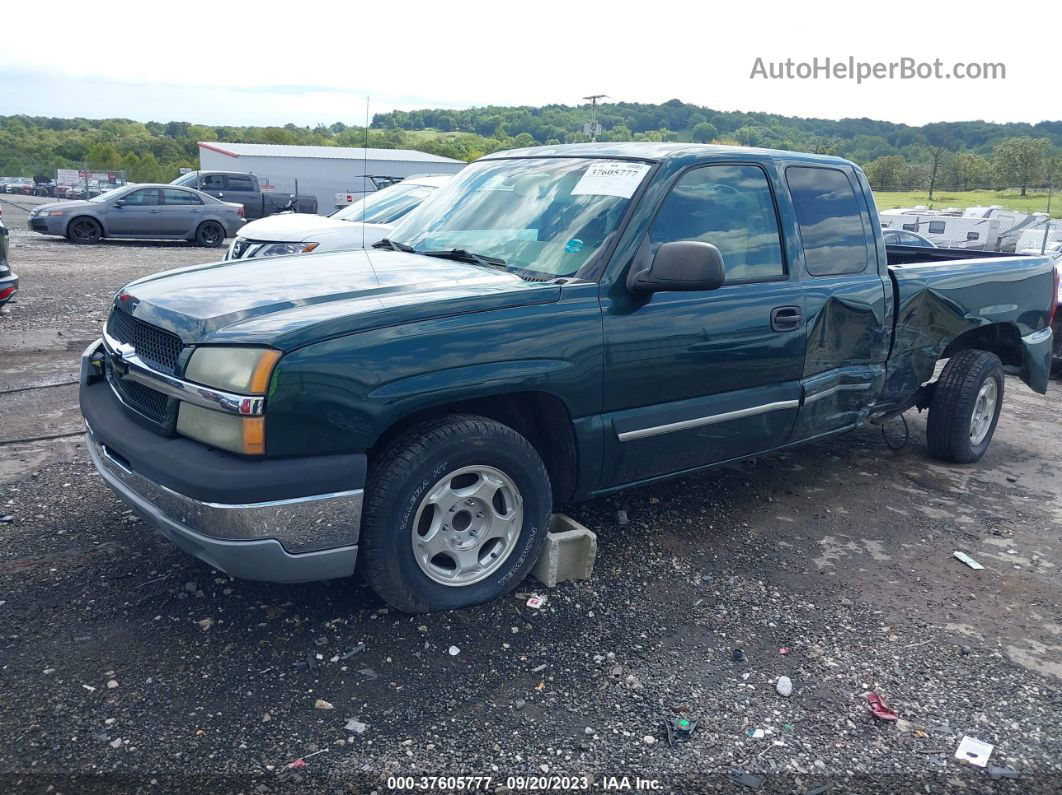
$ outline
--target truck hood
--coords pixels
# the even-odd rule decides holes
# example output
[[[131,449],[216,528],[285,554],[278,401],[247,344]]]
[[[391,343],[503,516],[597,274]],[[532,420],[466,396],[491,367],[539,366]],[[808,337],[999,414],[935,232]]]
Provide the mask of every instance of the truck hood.
[[[161,273],[130,283],[114,297],[120,311],[130,311],[137,318],[177,334],[186,344],[217,343],[265,344],[287,351],[318,340],[387,325],[394,325],[437,317],[554,301],[560,297],[559,285],[525,281],[516,275],[476,265],[394,251],[355,251],[231,261],[197,266]]]
[[[240,236],[251,240],[273,242],[307,242],[316,240],[318,234],[349,231],[360,235],[361,224],[307,213],[280,213],[251,222],[241,229]]]

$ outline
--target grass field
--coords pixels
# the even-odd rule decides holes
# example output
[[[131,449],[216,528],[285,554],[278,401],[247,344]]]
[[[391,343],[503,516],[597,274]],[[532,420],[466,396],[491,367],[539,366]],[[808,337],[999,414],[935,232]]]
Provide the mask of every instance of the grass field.
[[[933,209],[952,207],[964,208],[974,206],[1000,205],[1005,208],[1025,212],[1047,212],[1048,193],[1030,191],[1023,198],[1017,190],[994,191],[990,190],[960,191],[934,191],[934,202],[929,202],[927,191],[906,192],[898,191],[873,192],[879,210],[923,205]],[[1054,218],[1062,218],[1062,197],[1056,193],[1051,198],[1050,214]]]

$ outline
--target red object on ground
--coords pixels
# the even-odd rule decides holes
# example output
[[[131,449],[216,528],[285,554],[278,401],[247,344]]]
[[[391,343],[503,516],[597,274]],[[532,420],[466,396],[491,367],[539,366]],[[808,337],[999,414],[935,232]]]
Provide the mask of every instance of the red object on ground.
[[[783,655],[787,655],[790,651],[791,650],[787,647],[782,647],[778,649],[779,653]]]
[[[307,766],[307,764],[303,758],[298,758],[286,766],[290,769],[295,768],[299,768]]]
[[[881,696],[874,692],[869,692],[863,695],[868,703],[870,711],[873,717],[881,720],[892,721],[897,721],[900,717],[886,705]]]

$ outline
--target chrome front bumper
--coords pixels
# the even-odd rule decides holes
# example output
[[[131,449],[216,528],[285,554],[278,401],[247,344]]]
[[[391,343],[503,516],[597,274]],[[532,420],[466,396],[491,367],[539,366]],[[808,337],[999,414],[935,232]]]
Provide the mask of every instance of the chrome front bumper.
[[[354,570],[364,490],[248,504],[226,504],[199,502],[137,474],[110,453],[88,427],[86,438],[90,457],[107,484],[134,511],[182,549],[209,564],[238,578],[276,582],[305,582],[350,576]]]

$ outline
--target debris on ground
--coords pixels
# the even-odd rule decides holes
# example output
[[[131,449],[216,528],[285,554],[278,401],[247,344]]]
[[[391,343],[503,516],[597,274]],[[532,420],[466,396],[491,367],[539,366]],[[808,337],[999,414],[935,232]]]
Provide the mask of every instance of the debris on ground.
[[[367,730],[368,725],[351,717],[344,726],[344,729],[349,732],[353,732],[356,734],[362,734]]]
[[[992,780],[999,780],[1003,778],[1012,779],[1016,779],[1020,778],[1020,773],[1009,766],[997,767],[999,766],[988,766],[987,771]]]
[[[793,691],[793,684],[791,680],[788,676],[780,676],[777,681],[776,688],[777,692],[784,697],[789,697]]]
[[[972,569],[977,570],[982,570],[985,568],[974,559],[965,553],[959,551],[955,551],[952,556]]]
[[[763,781],[761,777],[753,775],[742,770],[732,770],[730,776],[735,783],[755,791],[759,789]]]
[[[899,721],[899,716],[887,706],[881,696],[875,692],[871,691],[864,694],[864,697],[868,703],[870,712],[872,716],[880,720],[891,721]]]
[[[319,698],[314,702],[314,708],[318,710],[330,710],[334,708],[333,704],[329,702]]]
[[[349,649],[341,655],[341,660],[346,660],[360,653],[365,651],[366,647],[364,643],[362,642]]]
[[[746,733],[749,738],[756,739],[762,739],[765,735],[765,731],[760,728],[752,729],[754,728],[749,728]]]
[[[448,650],[449,656],[456,656],[460,654],[460,648],[455,645],[451,645]]]
[[[955,753],[955,758],[968,763],[981,767],[985,767],[992,752],[994,747],[993,745],[967,735],[964,735]]]
[[[790,653],[790,649],[787,647],[780,647],[778,650],[781,655],[787,655]]]
[[[645,735],[643,738],[643,743],[648,746],[654,745],[656,742],[656,738],[652,735]]]
[[[673,746],[677,743],[682,743],[688,741],[691,737],[697,726],[697,721],[683,716],[677,716],[664,721],[669,744]]]
[[[547,601],[547,597],[537,594],[533,594],[527,599],[526,606],[533,609],[539,609],[545,605]]]
[[[624,510],[618,510],[615,515],[616,521],[619,526],[627,526],[629,523],[628,513]]]
[[[744,651],[740,648],[736,648],[732,650],[731,658],[733,662],[741,662],[745,659],[745,655]]]

